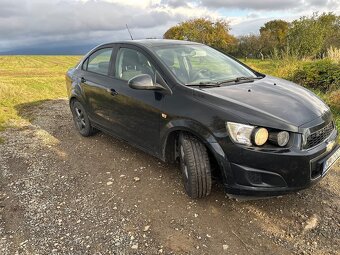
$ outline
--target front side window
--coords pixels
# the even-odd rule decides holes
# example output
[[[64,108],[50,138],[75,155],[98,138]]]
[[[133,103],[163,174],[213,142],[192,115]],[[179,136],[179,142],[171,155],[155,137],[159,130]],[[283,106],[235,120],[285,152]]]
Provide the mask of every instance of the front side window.
[[[115,74],[116,78],[122,79],[127,81],[136,76],[142,74],[146,74],[150,75],[155,83],[155,69],[154,67],[144,54],[136,50],[127,48],[121,48],[118,53],[116,60],[116,69]]]
[[[230,79],[234,79],[238,77],[256,77],[256,74],[233,59],[214,49],[204,45],[191,45],[174,45],[164,48],[164,46],[154,48],[155,53],[159,56],[175,76],[184,84],[196,84],[202,82],[217,82]]]
[[[87,59],[85,63],[87,62],[86,70],[92,72],[105,75],[108,75],[109,71],[110,61],[112,52],[112,48],[105,48],[99,50],[95,52]]]

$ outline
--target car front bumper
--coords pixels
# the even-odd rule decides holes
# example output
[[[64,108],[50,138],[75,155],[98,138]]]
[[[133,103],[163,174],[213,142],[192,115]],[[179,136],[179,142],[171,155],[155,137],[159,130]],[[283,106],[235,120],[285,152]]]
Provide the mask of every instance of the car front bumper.
[[[224,173],[224,185],[227,193],[236,195],[249,196],[276,196],[307,188],[322,179],[330,168],[339,163],[340,147],[337,142],[338,134],[336,128],[326,140],[310,150],[303,150],[293,146],[287,149],[277,150],[250,149],[232,144],[224,144],[224,151],[229,151],[228,157],[220,158],[218,162]],[[336,154],[338,159],[326,169],[323,168],[328,159],[334,160]]]

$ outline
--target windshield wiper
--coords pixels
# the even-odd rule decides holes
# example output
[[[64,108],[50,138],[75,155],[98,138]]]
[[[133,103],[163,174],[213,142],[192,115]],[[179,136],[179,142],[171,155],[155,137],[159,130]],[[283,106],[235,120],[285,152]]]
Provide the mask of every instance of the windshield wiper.
[[[217,82],[202,82],[195,84],[186,84],[186,86],[197,86],[214,87],[220,87],[222,84],[227,83],[233,82],[238,83],[236,82],[246,81],[251,82],[257,79],[261,79],[264,77],[258,76],[256,77],[239,77],[232,79],[219,81]]]
[[[220,87],[220,84],[216,82],[201,82],[197,84],[186,84],[186,86],[193,86],[208,87]]]
[[[239,77],[232,79],[220,81],[216,83],[216,84],[220,85],[225,83],[236,82],[236,83],[242,81],[247,81],[251,82],[255,80],[256,79],[261,79],[264,77],[258,76],[256,77]]]

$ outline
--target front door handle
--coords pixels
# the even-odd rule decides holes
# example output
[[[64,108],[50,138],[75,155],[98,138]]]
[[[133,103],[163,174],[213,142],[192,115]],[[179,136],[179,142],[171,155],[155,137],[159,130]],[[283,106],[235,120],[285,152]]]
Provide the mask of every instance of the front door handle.
[[[107,89],[107,93],[108,92],[113,96],[118,95],[118,93],[115,89],[111,88],[112,89]]]

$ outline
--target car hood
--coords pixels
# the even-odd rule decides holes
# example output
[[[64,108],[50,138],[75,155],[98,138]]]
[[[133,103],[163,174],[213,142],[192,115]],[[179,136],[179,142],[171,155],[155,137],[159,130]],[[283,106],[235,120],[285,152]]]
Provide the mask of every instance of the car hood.
[[[312,92],[298,85],[288,81],[270,76],[264,78],[253,82],[242,83],[214,88],[210,88],[204,89],[204,92],[213,97],[209,100],[242,118],[250,124],[267,126],[275,128],[283,128],[282,125],[293,131],[300,126],[317,118],[329,111],[329,107]]]

